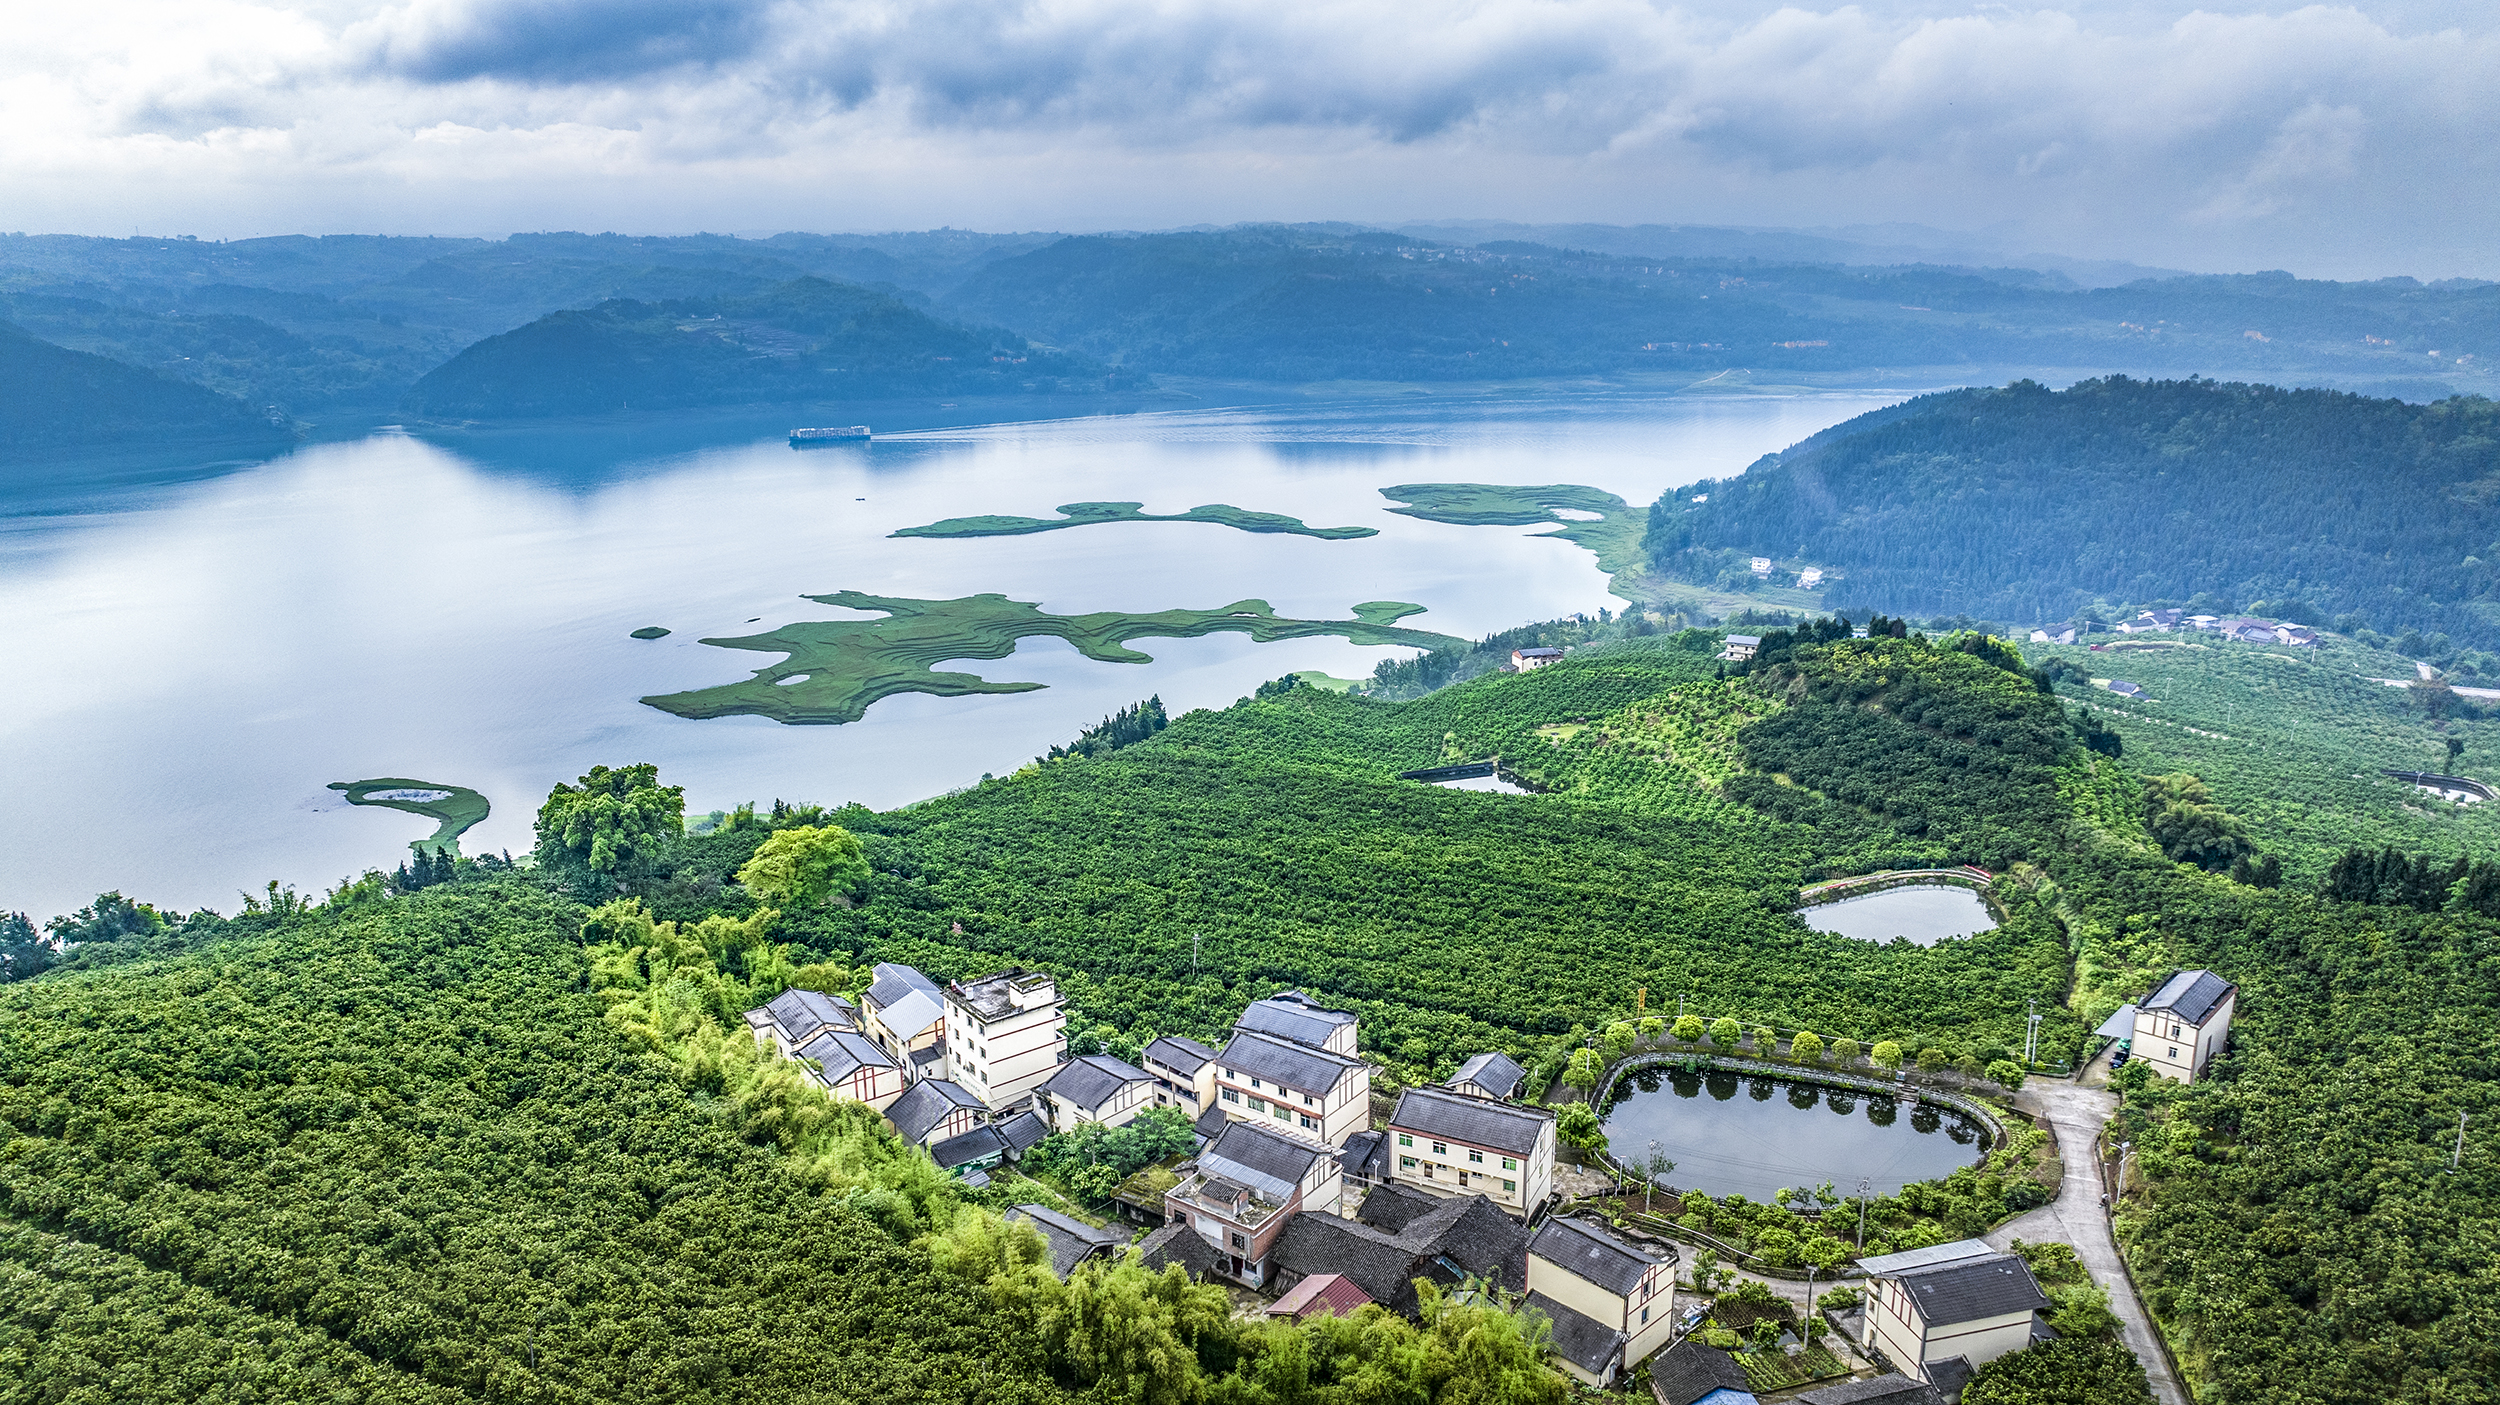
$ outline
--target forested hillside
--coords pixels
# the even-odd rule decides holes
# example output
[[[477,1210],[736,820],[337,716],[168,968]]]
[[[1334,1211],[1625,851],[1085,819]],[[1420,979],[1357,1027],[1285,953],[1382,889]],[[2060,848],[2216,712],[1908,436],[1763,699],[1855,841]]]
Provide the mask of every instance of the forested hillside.
[[[209,448],[231,445],[239,451],[272,450],[293,441],[288,424],[234,398],[98,356],[70,350],[40,340],[13,324],[0,320],[0,380],[9,390],[0,400],[0,453],[31,455],[104,446],[182,445]]]
[[[2500,405],[2474,397],[2422,405],[2329,392],[2193,380],[2156,383],[2109,376],[2057,393],[2032,383],[1932,395],[1844,424],[1752,465],[1739,477],[1696,484],[1653,506],[1645,547],[1656,570],[1690,581],[1744,580],[1752,555],[1826,569],[1832,606],[2031,622],[2067,619],[2078,611],[2172,603],[2231,614],[2246,609],[2341,627],[2445,634],[2489,648],[2500,636]]]
[[[512,332],[480,342],[422,378],[408,396],[407,409],[441,419],[485,419],[726,405],[818,401],[906,393],[1099,391],[1113,379],[1103,366],[1080,357],[1040,349],[1009,333],[942,322],[885,293],[806,277],[745,297],[680,299],[657,304],[618,300],[581,311],[557,312]]]

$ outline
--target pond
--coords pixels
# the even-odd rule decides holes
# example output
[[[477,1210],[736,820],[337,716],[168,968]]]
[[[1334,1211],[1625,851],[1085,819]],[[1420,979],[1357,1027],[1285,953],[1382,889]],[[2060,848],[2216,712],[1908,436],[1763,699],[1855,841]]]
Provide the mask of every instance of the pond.
[[[1980,895],[1970,888],[1940,884],[1924,884],[1898,887],[1863,896],[1802,908],[1798,913],[1810,927],[1850,938],[1882,942],[1901,937],[1918,946],[1931,946],[1945,939],[1994,929],[1997,924]]]
[[[1782,1187],[1811,1188],[1827,1180],[1851,1194],[1861,1176],[1870,1180],[1876,1193],[1888,1194],[1911,1182],[1939,1178],[1976,1161],[1986,1148],[1984,1128],[1949,1107],[1718,1069],[1693,1073],[1656,1066],[1629,1074],[1616,1084],[1605,1118],[1610,1152],[1630,1164],[1639,1161],[1653,1140],[1676,1165],[1665,1182],[1719,1196],[1735,1193],[1766,1202]]]

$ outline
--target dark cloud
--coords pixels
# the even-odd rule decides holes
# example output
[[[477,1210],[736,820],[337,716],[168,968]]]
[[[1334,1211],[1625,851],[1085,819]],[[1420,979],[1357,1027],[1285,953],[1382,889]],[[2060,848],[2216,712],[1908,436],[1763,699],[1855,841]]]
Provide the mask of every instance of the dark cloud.
[[[439,83],[488,78],[534,83],[608,82],[691,65],[715,65],[748,57],[764,34],[770,7],[761,0],[468,0],[412,9],[388,30],[371,57],[375,70],[420,82]]]

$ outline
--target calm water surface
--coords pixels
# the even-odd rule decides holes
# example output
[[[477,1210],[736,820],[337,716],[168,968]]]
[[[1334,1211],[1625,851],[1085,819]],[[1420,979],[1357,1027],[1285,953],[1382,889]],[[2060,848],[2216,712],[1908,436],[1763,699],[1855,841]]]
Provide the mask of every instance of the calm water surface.
[[[390,432],[208,477],[96,490],[66,509],[59,491],[0,498],[0,741],[11,803],[0,809],[0,908],[59,913],[112,886],[161,905],[235,907],[237,890],[275,878],[310,889],[400,858],[431,822],[386,810],[346,808],[327,783],[390,775],[475,787],[496,807],[466,847],[523,850],[546,789],[598,763],[657,762],[695,812],[773,797],[890,807],[1006,772],[1124,704],[1157,692],[1171,711],[1227,704],[1263,680],[1305,668],[1358,677],[1395,651],[1320,639],[1257,645],[1238,635],[1140,642],[1152,665],[1097,664],[1058,641],[1027,641],[1011,659],[940,665],[1049,685],[1038,693],[970,698],[893,697],[848,727],[676,719],[635,700],[742,678],[760,659],[696,642],[839,613],[799,597],[843,589],[935,599],[995,590],[1055,612],[1208,607],[1255,596],[1296,618],[1345,618],[1354,602],[1396,598],[1430,607],[1409,624],[1464,637],[1615,603],[1588,553],[1525,529],[1443,526],[1389,513],[1380,488],[1411,481],[1595,484],[1637,505],[1910,393],[1907,389],[1797,394],[1553,395],[1147,414],[913,433],[801,455],[768,430],[505,434],[455,447]],[[978,512],[1038,515],[1083,499],[1139,500],[1158,514],[1218,501],[1381,534],[1339,543],[1196,524],[1119,525],[975,540],[890,540],[895,528]],[[644,624],[675,631],[656,643],[626,637]]]
[[[1694,1074],[1650,1067],[1622,1080],[1605,1120],[1610,1152],[1635,1164],[1654,1140],[1677,1167],[1665,1180],[1679,1187],[1768,1201],[1780,1187],[1810,1188],[1827,1181],[1852,1194],[1860,1177],[1871,1179],[1875,1193],[1890,1194],[1909,1182],[1937,1178],[1976,1161],[1985,1148],[1983,1130],[1951,1109],[1720,1070]]]
[[[1911,885],[1801,909],[1799,915],[1814,929],[1857,939],[1886,942],[1900,936],[1923,948],[1948,938],[1992,930],[1997,924],[1982,898],[1972,889],[1947,885]]]

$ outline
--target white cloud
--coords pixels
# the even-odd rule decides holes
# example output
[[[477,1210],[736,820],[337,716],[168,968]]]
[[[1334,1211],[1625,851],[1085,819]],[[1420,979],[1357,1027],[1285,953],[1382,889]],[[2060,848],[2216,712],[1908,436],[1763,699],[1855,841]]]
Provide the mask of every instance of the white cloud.
[[[2320,5],[2278,14],[2149,13],[2144,7],[2023,10],[1903,4],[1823,10],[1611,0],[1435,0],[1367,5],[1231,0],[415,0],[386,8],[224,0],[188,7],[100,0],[26,25],[0,57],[0,189],[26,227],[257,232],[346,220],[367,228],[1109,226],[1245,219],[1443,216],[1816,224],[1903,220],[1962,227],[2007,224],[2066,251],[2322,272],[2500,273],[2500,256],[2468,236],[2500,214],[2500,172],[2486,135],[2500,126],[2500,39],[2486,20],[2441,29],[2438,0],[2380,14]]]

